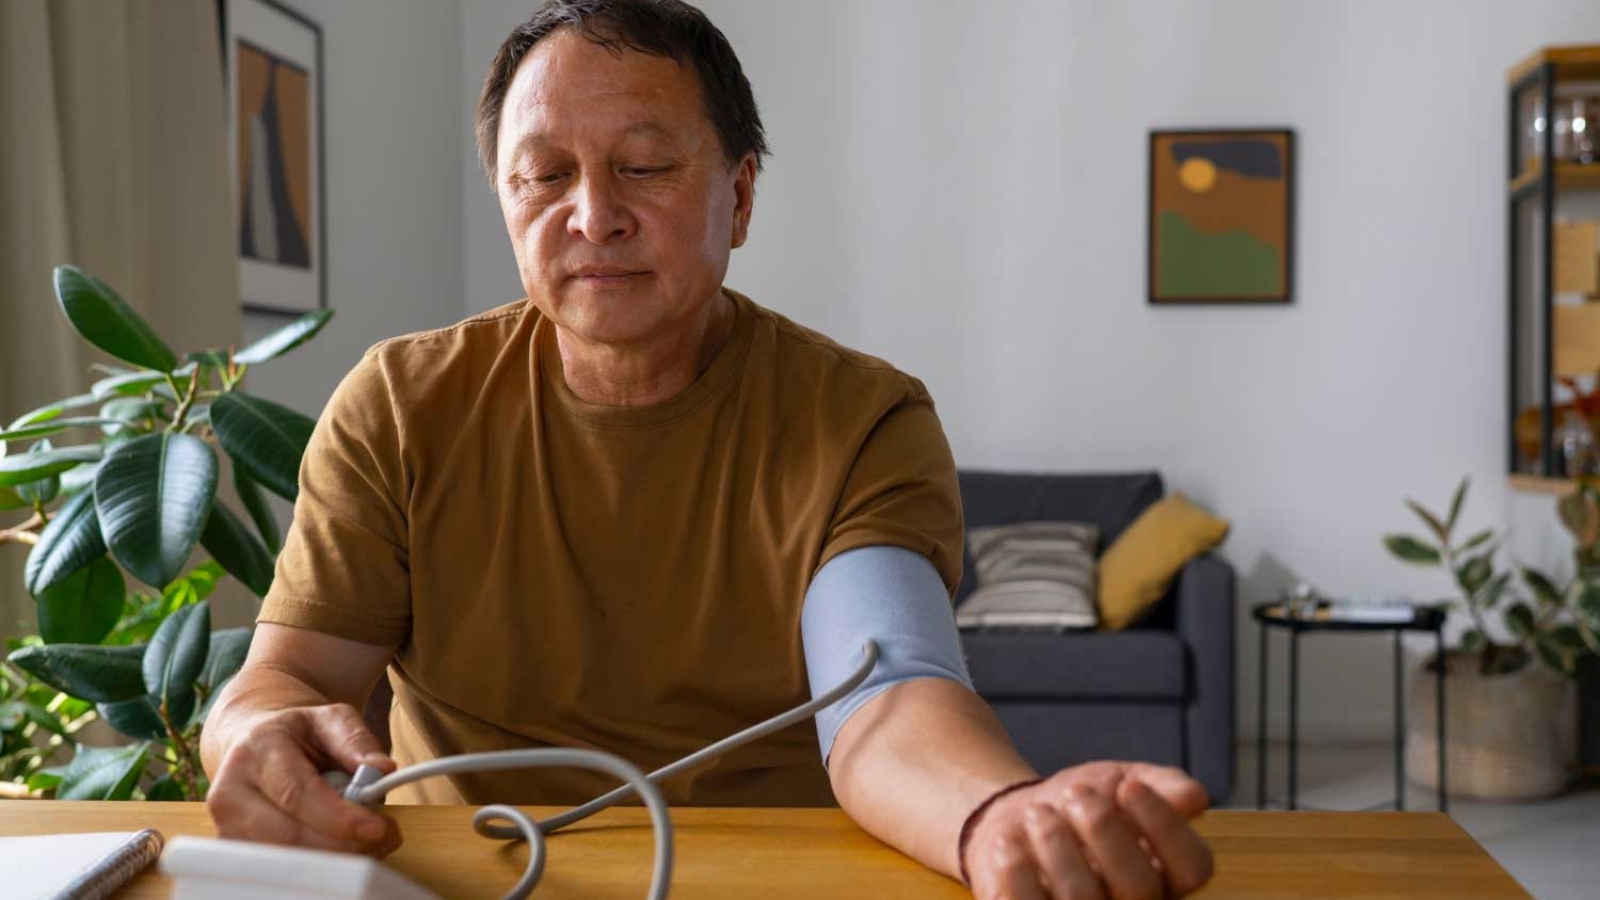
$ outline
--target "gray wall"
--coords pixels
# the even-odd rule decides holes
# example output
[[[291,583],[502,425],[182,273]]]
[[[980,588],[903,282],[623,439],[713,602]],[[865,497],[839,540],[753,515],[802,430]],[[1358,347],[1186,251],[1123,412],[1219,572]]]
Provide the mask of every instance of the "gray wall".
[[[1520,554],[1562,556],[1548,503],[1510,498],[1504,483],[1504,69],[1541,44],[1600,41],[1600,4],[1581,0],[1283,3],[1272,0],[1197,2],[768,2],[703,0],[746,64],[776,152],[761,182],[750,245],[736,254],[728,282],[764,303],[926,379],[961,465],[1069,470],[1159,467],[1174,486],[1236,521],[1225,554],[1243,573],[1243,602],[1263,600],[1296,576],[1332,592],[1440,594],[1444,576],[1401,568],[1380,549],[1380,533],[1412,527],[1402,497],[1443,505],[1461,474],[1476,480],[1466,526],[1518,523]],[[1298,131],[1297,303],[1277,309],[1149,309],[1144,300],[1146,135],[1151,127],[1289,125]],[[1370,738],[1389,733],[1388,645],[1311,640],[1306,650],[1305,727],[1312,738]],[[521,295],[496,202],[463,150],[465,312],[477,312]],[[533,6],[528,0],[463,0],[459,92],[463,132],[495,45]],[[1241,620],[1241,725],[1254,733],[1255,635]]]
[[[393,335],[448,325],[462,317],[463,254],[460,159],[471,141],[459,128],[459,9],[451,0],[285,0],[322,26],[324,36],[329,305],[337,314],[315,341],[249,374],[250,389],[315,416],[336,385],[369,345]],[[245,321],[246,341],[269,331],[286,320],[251,314]]]
[[[459,79],[458,8],[449,0],[284,0],[322,26],[324,40],[328,302],[336,315],[314,341],[248,374],[248,389],[316,417],[337,384],[370,345],[390,336],[449,325],[462,317],[463,253],[461,186],[457,164],[470,139],[460,131],[456,85]],[[288,322],[288,318],[248,313],[243,322],[246,343]],[[280,519],[287,527],[292,515],[289,503],[273,500]]]

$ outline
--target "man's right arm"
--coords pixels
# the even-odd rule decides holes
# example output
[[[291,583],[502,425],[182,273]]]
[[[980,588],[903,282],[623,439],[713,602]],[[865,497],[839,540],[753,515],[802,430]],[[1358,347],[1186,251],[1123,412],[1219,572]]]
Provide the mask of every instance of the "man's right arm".
[[[201,741],[202,760],[211,782],[206,803],[221,837],[383,856],[399,846],[401,836],[391,819],[342,798],[320,775],[331,768],[352,772],[363,762],[391,772],[396,767],[364,723],[359,710],[393,655],[393,649],[284,625],[259,624],[246,663],[225,688],[207,718]]]

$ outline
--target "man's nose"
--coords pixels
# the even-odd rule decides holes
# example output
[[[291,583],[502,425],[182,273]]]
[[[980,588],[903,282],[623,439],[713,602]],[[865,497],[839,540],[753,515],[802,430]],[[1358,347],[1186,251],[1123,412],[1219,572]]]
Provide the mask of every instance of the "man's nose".
[[[614,179],[607,174],[585,174],[575,189],[575,200],[568,224],[569,232],[583,237],[592,243],[601,244],[630,236],[637,224],[621,199]]]

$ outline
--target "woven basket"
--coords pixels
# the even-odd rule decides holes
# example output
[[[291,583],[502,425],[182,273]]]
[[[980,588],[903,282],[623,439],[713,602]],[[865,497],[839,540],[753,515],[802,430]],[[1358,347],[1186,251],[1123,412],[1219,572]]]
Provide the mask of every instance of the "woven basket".
[[[1535,799],[1555,795],[1566,788],[1576,754],[1572,685],[1535,664],[1509,675],[1478,675],[1476,656],[1449,655],[1446,682],[1446,772],[1448,792],[1453,796],[1493,800]],[[1434,673],[1424,668],[1414,673],[1409,690],[1406,753],[1406,771],[1411,781],[1434,790],[1437,786],[1436,694]]]

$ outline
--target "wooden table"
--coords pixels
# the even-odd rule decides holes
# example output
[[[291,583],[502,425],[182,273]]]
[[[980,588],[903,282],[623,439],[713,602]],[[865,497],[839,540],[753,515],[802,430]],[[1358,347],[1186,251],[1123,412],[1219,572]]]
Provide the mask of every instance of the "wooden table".
[[[1389,900],[1529,900],[1529,895],[1451,819],[1438,813],[1309,813],[1220,811],[1208,813],[1196,825],[1217,853],[1217,876],[1199,898]],[[869,836],[837,809],[672,809],[677,848],[672,897],[777,900],[827,898],[960,898],[969,896],[957,883],[922,867]],[[498,898],[519,876],[527,858],[525,845],[505,846],[471,832],[472,807],[388,807],[400,824],[407,842],[387,863],[442,895],[457,900]],[[612,809],[549,838],[549,862],[533,900],[576,898],[643,898],[649,880],[652,848],[648,817],[641,807]],[[0,836],[156,828],[168,836],[213,834],[208,816],[200,804],[0,801]],[[169,897],[170,881],[151,870],[117,894],[119,900]],[[534,807],[538,818],[561,811]]]

